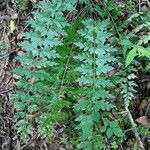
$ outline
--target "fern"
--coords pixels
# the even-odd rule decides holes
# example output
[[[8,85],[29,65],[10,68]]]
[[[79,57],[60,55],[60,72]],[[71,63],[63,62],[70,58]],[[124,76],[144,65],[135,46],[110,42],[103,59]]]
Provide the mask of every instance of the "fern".
[[[119,148],[119,144],[124,133],[120,127],[120,119],[111,117],[110,109],[121,109],[122,105],[119,106],[113,103],[115,98],[113,95],[122,95],[124,101],[123,105],[128,107],[134,98],[137,86],[135,80],[139,66],[139,60],[135,56],[147,56],[149,59],[149,16],[142,13],[135,14],[125,21],[122,21],[122,14],[125,10],[126,5],[130,4],[129,10],[131,15],[132,2],[122,5],[114,0],[109,1],[94,1],[76,0],[71,2],[70,0],[55,0],[51,1],[41,2],[37,10],[33,14],[33,19],[27,21],[32,31],[24,33],[24,41],[18,44],[26,51],[25,55],[17,58],[21,65],[13,71],[21,78],[16,83],[16,92],[12,95],[15,101],[16,119],[16,124],[17,130],[23,142],[27,142],[27,136],[36,131],[50,142],[53,140],[53,131],[56,124],[65,124],[68,137],[63,142],[71,143],[76,149],[95,150],[107,149],[107,143],[109,143],[109,148]],[[67,22],[67,16],[73,13],[74,17],[72,23]],[[81,11],[78,16],[76,8],[80,7]],[[131,31],[125,30],[130,26]],[[115,68],[119,65],[119,69]]]
[[[36,12],[33,12],[34,17],[35,18],[27,22],[29,23],[33,30],[30,32],[24,33],[25,41],[19,44],[22,48],[26,50],[26,54],[23,56],[17,58],[21,63],[21,67],[15,68],[15,72],[22,77],[16,84],[19,89],[13,96],[16,101],[15,103],[15,107],[18,112],[16,114],[16,119],[18,120],[16,124],[18,131],[22,136],[21,136],[24,141],[24,136],[29,134],[35,123],[38,128],[39,133],[49,140],[51,139],[53,133],[53,127],[58,120],[64,120],[66,114],[61,110],[70,104],[61,98],[59,94],[59,90],[61,82],[62,72],[64,69],[62,65],[59,65],[59,59],[61,59],[61,55],[59,53],[60,49],[63,45],[63,37],[67,35],[66,31],[64,29],[69,26],[62,13],[67,10],[68,11],[73,9],[74,2],[63,3],[61,0],[57,0],[52,2],[42,2]],[[38,115],[35,119],[34,117],[38,112]]]
[[[75,128],[82,131],[79,138],[81,143],[78,145],[78,149],[83,149],[87,150],[96,149],[103,149],[105,144],[103,138],[101,131],[96,131],[96,125],[98,122],[100,127],[103,122],[99,122],[105,115],[108,116],[103,112],[110,110],[115,106],[110,101],[113,97],[107,89],[113,86],[112,82],[106,78],[106,73],[112,69],[111,63],[117,60],[113,57],[112,52],[115,52],[115,48],[113,48],[110,44],[106,44],[106,40],[110,38],[111,34],[107,32],[108,21],[94,21],[91,19],[84,21],[85,28],[79,31],[81,38],[82,42],[78,42],[74,43],[83,51],[79,55],[74,57],[81,62],[81,65],[75,69],[79,72],[79,78],[75,81],[78,82],[80,87],[79,88],[80,92],[79,93],[79,102],[73,107],[79,114],[76,120],[80,124]]]
[[[80,23],[70,26],[67,22],[63,15],[63,12],[73,10],[73,6],[77,1],[72,2],[66,1],[64,4],[61,0],[57,0],[52,2],[42,2],[36,12],[33,12],[34,19],[27,21],[32,28],[31,32],[24,33],[25,41],[19,44],[22,48],[26,50],[26,55],[17,58],[21,63],[21,67],[16,68],[15,71],[21,78],[16,84],[18,89],[12,97],[16,100],[15,107],[17,111],[16,116],[17,121],[16,125],[19,133],[23,141],[25,140],[27,135],[31,132],[33,128],[37,128],[39,133],[50,141],[53,135],[53,129],[55,124],[65,119],[66,115],[65,109],[71,105],[67,99],[79,99],[73,107],[76,113],[76,119],[80,124],[75,128],[79,130],[78,134],[80,136],[77,141],[81,142],[78,146],[79,149],[103,149],[105,145],[104,139],[106,135],[109,138],[115,136],[119,137],[122,136],[122,131],[119,127],[118,121],[116,124],[118,135],[115,134],[110,121],[106,126],[105,118],[109,116],[109,113],[104,113],[115,107],[110,101],[114,97],[109,93],[109,89],[114,86],[110,79],[109,80],[106,74],[114,68],[112,66],[116,60],[113,55],[116,50],[108,41],[112,35],[107,31],[109,23],[109,20],[101,21],[94,21],[93,19],[89,19],[83,22],[84,29],[82,29],[76,34],[76,31],[80,25],[82,27]],[[72,58],[73,53],[72,52],[75,46],[80,49],[73,55],[77,55]],[[108,133],[103,137],[104,129],[102,132],[101,127],[105,127],[107,132]],[[72,33],[76,35],[76,39],[73,38]],[[73,43],[75,39],[80,42]],[[78,76],[77,80],[75,81],[76,76]],[[73,48],[69,48],[71,44]],[[73,87],[75,83],[77,87]],[[100,122],[100,126],[96,125]]]
[[[129,39],[130,43],[132,43],[126,52],[129,51],[131,51],[127,54],[123,56],[127,56],[126,63],[128,60],[128,58],[133,57],[133,58],[137,56],[145,56],[145,58],[149,58],[149,48],[150,34],[149,36],[150,28],[149,29],[150,21],[149,12],[145,12],[147,13],[138,13],[130,17],[128,20],[130,24],[133,28],[132,32],[128,33],[127,33],[126,37],[128,37],[128,41]],[[148,63],[146,63],[146,71],[147,69]],[[140,66],[139,69],[141,69],[144,68],[139,65]],[[138,60],[137,58],[136,60]],[[131,46],[132,45],[132,48]]]
[[[132,32],[128,32],[122,33],[125,35],[121,37],[120,45],[121,43],[121,48],[123,51],[124,52],[120,55],[124,56],[122,58],[118,58],[121,60],[122,64],[120,75],[121,79],[120,79],[122,87],[122,92],[121,92],[124,102],[125,112],[127,115],[131,125],[132,126],[134,130],[133,129],[137,142],[138,140],[139,145],[137,145],[141,148],[144,148],[143,144],[136,127],[136,123],[135,123],[131,113],[129,109],[131,104],[135,98],[135,92],[136,94],[138,88],[137,87],[136,79],[138,74],[138,70],[141,69],[140,66],[139,60],[137,59],[133,59],[137,56],[144,56],[149,57],[149,52],[147,48],[148,41],[147,31],[149,32],[148,22],[145,23],[143,17],[145,17],[146,16],[142,13],[138,13],[131,16],[126,22],[125,20],[126,26],[126,28],[130,26],[132,28]],[[141,34],[141,30],[143,31],[142,36]],[[146,39],[142,39],[143,36]]]

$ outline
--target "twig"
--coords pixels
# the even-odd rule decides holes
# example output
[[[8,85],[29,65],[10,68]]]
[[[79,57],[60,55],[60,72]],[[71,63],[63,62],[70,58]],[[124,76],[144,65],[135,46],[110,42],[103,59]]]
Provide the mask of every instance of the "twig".
[[[59,99],[61,96],[61,94],[63,90],[63,86],[65,78],[69,64],[72,54],[74,46],[75,45],[72,45],[69,56],[66,63],[64,72],[63,73],[62,79],[60,85],[58,97]]]
[[[150,101],[148,101],[148,104],[145,114],[146,117],[148,113],[150,108]]]
[[[14,89],[10,89],[6,90],[0,91],[0,95],[3,94],[7,93],[12,91]]]
[[[10,54],[6,54],[8,55],[0,56],[0,60],[2,60],[10,56]]]
[[[72,23],[78,18],[87,7],[84,8],[77,14],[78,15],[74,17],[71,22]]]
[[[36,133],[29,141],[29,142],[22,146],[20,149],[21,150],[30,145],[35,139],[38,133]]]
[[[101,4],[105,7],[107,12],[113,23],[113,26],[116,30],[118,36],[121,37],[120,33],[119,32],[115,22],[110,12],[109,11],[107,6],[105,2],[103,3],[100,1]]]
[[[137,133],[136,125],[130,112],[128,107],[128,103],[125,103],[125,109],[128,114],[128,117],[130,121],[131,125],[134,130],[134,132],[136,139],[139,144],[140,148],[145,149],[142,142],[138,132]]]
[[[139,0],[138,4],[139,6],[139,12],[141,12],[141,0]]]
[[[127,133],[127,132],[135,130],[135,128],[131,128],[124,131],[126,132],[123,133]]]
[[[123,112],[118,112],[114,114],[119,114],[123,115],[129,113],[126,111],[121,111]]]
[[[48,148],[45,142],[44,141],[45,150],[48,150]]]
[[[146,117],[148,113],[150,108],[150,103],[149,101],[146,111],[145,115]],[[147,130],[149,130],[150,128],[150,120],[148,120],[148,125]],[[142,141],[143,143],[146,137],[146,134],[145,133],[142,139]]]

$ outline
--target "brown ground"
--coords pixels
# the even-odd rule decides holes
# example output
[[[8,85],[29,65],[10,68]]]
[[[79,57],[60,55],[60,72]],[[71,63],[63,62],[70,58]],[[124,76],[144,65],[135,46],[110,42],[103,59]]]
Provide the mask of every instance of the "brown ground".
[[[0,49],[0,150],[22,150],[20,149],[27,150],[54,150],[56,149],[65,150],[62,145],[49,145],[44,142],[40,137],[38,137],[36,133],[30,138],[28,143],[25,145],[20,145],[20,143],[14,127],[14,110],[13,106],[14,102],[11,99],[11,95],[14,90],[15,90],[14,86],[14,82],[17,77],[17,76],[12,74],[12,70],[18,64],[14,58],[18,55],[22,55],[23,51],[17,46],[17,42],[21,41],[22,40],[20,35],[23,31],[28,30],[28,27],[25,22],[27,20],[31,17],[31,11],[37,6],[31,2],[26,10],[19,10],[16,6],[15,2],[12,0],[0,0],[0,39],[4,41],[10,47],[7,49]],[[139,118],[144,115],[143,108],[140,108],[140,106],[145,105],[144,107],[149,107],[148,104],[143,102],[143,100],[139,100],[134,104],[139,108],[135,107],[132,113],[135,113],[134,118]],[[142,75],[139,77],[140,81],[141,89],[143,88],[145,89],[149,88],[150,90],[150,79],[149,75]],[[11,25],[10,24],[11,20],[13,22],[15,26],[15,30],[11,33],[10,32]],[[149,90],[145,95],[149,95]],[[148,116],[150,119],[150,114],[149,116]]]

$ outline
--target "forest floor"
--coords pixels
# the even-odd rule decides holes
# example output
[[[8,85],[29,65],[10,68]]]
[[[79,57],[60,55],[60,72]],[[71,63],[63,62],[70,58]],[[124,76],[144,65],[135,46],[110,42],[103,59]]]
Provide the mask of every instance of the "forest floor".
[[[36,6],[36,4],[31,2],[29,2],[28,7],[26,10],[19,9],[16,5],[15,1],[8,0],[0,1],[0,37],[1,41],[5,42],[9,47],[8,49],[1,49],[0,54],[0,149],[3,150],[35,150],[46,149],[48,147],[48,149],[52,149],[52,150],[56,149],[57,145],[56,145],[52,147],[45,146],[46,148],[44,148],[44,144],[46,144],[38,137],[34,136],[30,138],[28,144],[21,146],[15,129],[14,122],[14,101],[11,100],[11,95],[15,89],[14,87],[14,83],[17,78],[17,76],[12,73],[13,68],[14,68],[18,65],[19,65],[15,58],[19,55],[21,55],[25,52],[17,46],[17,43],[22,40],[21,33],[28,30],[28,25],[27,27],[26,21],[31,17],[31,13]]]
[[[8,49],[4,51],[0,51],[0,149],[5,150],[21,150],[19,149],[26,150],[54,150],[56,149],[65,150],[64,146],[57,144],[53,145],[49,145],[44,142],[41,138],[34,135],[30,138],[28,144],[21,146],[15,129],[14,122],[14,102],[10,99],[11,95],[15,89],[14,85],[15,81],[18,77],[12,73],[12,69],[19,65],[15,58],[17,55],[21,55],[25,52],[16,44],[22,40],[21,33],[30,29],[25,22],[32,16],[31,13],[36,7],[37,3],[31,0],[26,10],[18,9],[15,2],[12,0],[0,0],[0,39],[4,41],[5,43],[9,45]],[[150,117],[150,111],[149,104],[143,98],[142,100],[137,97],[137,101],[132,106],[133,110],[132,112],[134,119],[140,119],[136,120],[141,124],[146,123],[141,118],[145,113]],[[150,83],[150,75],[144,74],[139,75],[139,87],[140,87],[139,91],[145,90],[145,95],[149,95]],[[135,139],[131,134],[127,139],[127,144],[133,144]],[[148,110],[147,112],[144,110]]]

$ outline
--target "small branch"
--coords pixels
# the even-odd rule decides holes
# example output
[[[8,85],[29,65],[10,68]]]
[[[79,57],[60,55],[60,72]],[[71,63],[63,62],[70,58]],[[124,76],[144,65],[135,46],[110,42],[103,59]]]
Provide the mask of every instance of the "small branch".
[[[8,55],[0,56],[0,60],[2,60],[9,57],[10,55],[11,54],[6,54]]]
[[[126,111],[123,111],[119,112],[115,112],[114,114],[118,115],[122,115],[125,116],[129,113]]]
[[[149,112],[150,107],[150,103],[149,101],[146,111],[145,115],[146,117]],[[150,127],[150,120],[148,120],[148,124],[147,131],[149,131]],[[146,137],[146,133],[145,133],[142,139],[142,141],[143,143]]]
[[[74,45],[72,45],[69,56],[67,60],[63,74],[62,80],[61,81],[58,95],[58,100],[61,96],[61,94],[63,90],[63,86],[65,78],[69,64],[71,57],[73,51]]]
[[[139,12],[141,12],[141,0],[139,0],[138,4],[139,6]]]
[[[140,148],[145,149],[144,147],[141,139],[138,132],[137,133],[136,125],[130,112],[128,107],[128,103],[125,103],[125,109],[128,114],[128,117],[130,121],[131,125],[134,130],[134,132],[136,139],[139,144]]]
[[[37,132],[29,141],[29,142],[24,145],[19,149],[22,150],[31,144],[36,138],[38,134]]]
[[[108,14],[111,20],[112,20],[113,26],[116,30],[118,37],[121,37],[120,32],[119,34],[118,28],[113,18],[113,17],[109,11],[107,6],[105,2],[104,3],[100,1],[101,4],[105,7]]]
[[[126,132],[123,133],[127,133],[127,132],[135,130],[135,128],[131,128],[124,131]]]
[[[1,91],[0,89],[0,95],[3,94],[7,93],[12,91],[14,89],[9,89],[7,90],[3,90]]]

